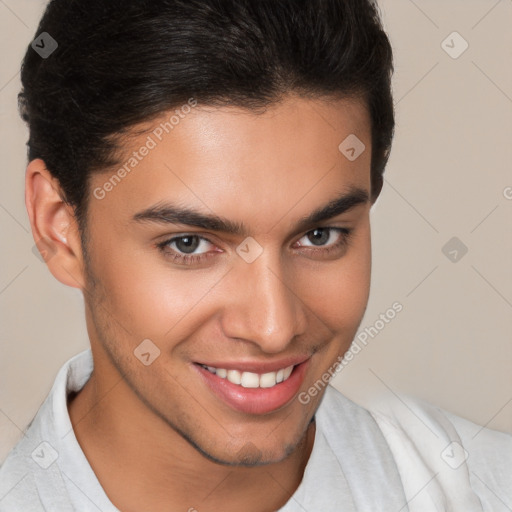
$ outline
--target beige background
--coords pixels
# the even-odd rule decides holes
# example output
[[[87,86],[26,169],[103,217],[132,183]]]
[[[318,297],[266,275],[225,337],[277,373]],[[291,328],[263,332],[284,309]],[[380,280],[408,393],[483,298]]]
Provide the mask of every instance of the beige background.
[[[506,0],[381,0],[382,15],[396,54],[394,87],[397,112],[397,131],[384,189],[372,212],[374,262],[371,298],[360,331],[373,325],[394,302],[400,302],[404,309],[374,337],[334,381],[337,388],[364,405],[374,394],[404,392],[431,402],[481,424],[512,433],[512,140],[512,1]],[[0,0],[0,32],[2,55],[0,70],[0,101],[2,172],[0,195],[1,254],[0,267],[0,461],[19,438],[47,394],[60,366],[71,356],[88,347],[81,293],[58,283],[35,254],[23,197],[26,130],[16,111],[16,96],[19,90],[19,66],[26,47],[32,39],[45,2],[37,0]],[[441,42],[457,30],[470,46],[455,60],[442,49]],[[454,235],[468,247],[468,253],[454,263],[443,254],[442,248]],[[454,37],[447,39],[453,53],[462,47]]]

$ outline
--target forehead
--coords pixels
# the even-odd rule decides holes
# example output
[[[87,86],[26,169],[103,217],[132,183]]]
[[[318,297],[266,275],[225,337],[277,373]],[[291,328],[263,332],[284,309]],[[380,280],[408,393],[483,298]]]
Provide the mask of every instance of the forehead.
[[[207,107],[199,105],[167,112],[143,127],[145,132],[126,138],[122,144],[120,164],[106,172],[92,177],[92,188],[108,189],[103,199],[92,202],[98,213],[126,216],[160,202],[171,200],[180,204],[242,220],[264,224],[281,216],[300,201],[302,208],[296,212],[300,215],[352,186],[370,191],[371,123],[365,104],[354,100],[324,100],[288,97],[259,113],[236,107]],[[364,150],[354,161],[346,157],[344,141],[354,142],[354,137],[363,144]]]

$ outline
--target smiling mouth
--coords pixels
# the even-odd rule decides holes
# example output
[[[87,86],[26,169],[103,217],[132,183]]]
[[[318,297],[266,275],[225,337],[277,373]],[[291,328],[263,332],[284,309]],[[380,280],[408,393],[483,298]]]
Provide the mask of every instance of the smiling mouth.
[[[300,390],[310,363],[310,358],[291,358],[277,364],[268,364],[242,362],[238,368],[236,362],[224,363],[218,362],[218,367],[198,362],[193,365],[205,384],[215,397],[221,400],[231,408],[246,414],[266,414],[274,412],[289,404]],[[254,371],[259,369],[264,374]]]
[[[286,381],[291,375],[295,365],[291,365],[285,368],[275,371],[262,374],[232,369],[217,368],[201,364],[199,365],[211,373],[222,379],[225,379],[233,384],[246,388],[271,388],[276,386],[281,383]]]

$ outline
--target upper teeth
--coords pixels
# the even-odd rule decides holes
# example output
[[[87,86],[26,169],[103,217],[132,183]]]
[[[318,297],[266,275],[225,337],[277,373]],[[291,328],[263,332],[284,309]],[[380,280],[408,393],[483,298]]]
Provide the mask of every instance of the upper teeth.
[[[250,372],[241,372],[237,370],[229,370],[202,365],[205,368],[212,373],[217,375],[218,377],[227,379],[231,383],[247,388],[269,388],[288,379],[292,372],[294,365],[279,370],[275,372],[271,372],[263,374],[259,374]]]

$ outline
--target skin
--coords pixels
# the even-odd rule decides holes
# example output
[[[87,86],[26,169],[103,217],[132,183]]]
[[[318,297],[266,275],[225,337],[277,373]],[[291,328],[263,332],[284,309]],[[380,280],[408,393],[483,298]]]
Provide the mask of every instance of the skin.
[[[85,387],[67,403],[75,435],[110,500],[123,512],[141,511],[272,511],[284,505],[299,485],[313,445],[315,430],[314,414],[323,395],[322,391],[304,406],[296,397],[277,411],[261,415],[242,413],[231,408],[210,391],[193,367],[196,361],[276,361],[288,356],[310,357],[309,367],[299,392],[306,391],[346,352],[357,331],[367,305],[371,274],[370,199],[329,220],[297,232],[298,220],[356,186],[370,194],[371,122],[365,105],[355,100],[309,99],[289,95],[260,114],[234,107],[208,108],[198,105],[102,200],[91,198],[88,214],[88,267],[84,260],[78,228],[71,208],[62,201],[62,193],[41,159],[30,162],[26,176],[26,203],[35,240],[44,239],[49,255],[48,268],[61,283],[82,289],[95,370]],[[208,214],[212,213],[245,225],[264,251],[253,263],[247,263],[235,251],[246,237],[182,225],[132,221],[135,214],[161,201],[173,201]],[[180,252],[175,243],[163,254],[155,244],[184,233],[206,237],[194,254],[209,253],[203,260],[186,266],[168,255]],[[366,150],[352,163],[338,149],[339,143],[352,133],[365,143]],[[335,231],[318,247],[308,237],[315,228],[351,228],[349,241],[335,248],[342,235]],[[143,339],[150,339],[162,351],[148,367],[133,355]],[[123,140],[124,162],[146,142],[149,131]],[[103,186],[117,168],[91,177],[90,190]],[[150,124],[150,129],[169,118],[168,114]]]

